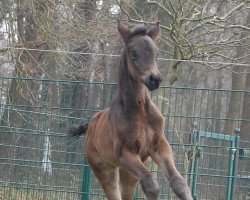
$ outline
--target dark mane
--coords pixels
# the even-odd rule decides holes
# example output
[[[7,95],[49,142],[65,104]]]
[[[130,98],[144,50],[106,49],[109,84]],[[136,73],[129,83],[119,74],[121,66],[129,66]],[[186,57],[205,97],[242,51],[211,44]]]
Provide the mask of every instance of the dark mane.
[[[147,30],[145,26],[146,25],[141,24],[139,25],[137,25],[132,31],[132,35],[134,36],[138,35],[142,35],[143,36],[147,34]]]

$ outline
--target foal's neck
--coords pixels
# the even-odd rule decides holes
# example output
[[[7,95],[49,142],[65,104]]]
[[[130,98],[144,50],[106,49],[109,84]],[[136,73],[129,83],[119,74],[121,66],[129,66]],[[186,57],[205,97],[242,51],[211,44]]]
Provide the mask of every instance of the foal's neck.
[[[116,97],[114,98],[119,99],[119,100],[126,108],[133,107],[134,109],[138,106],[144,106],[142,105],[147,104],[150,99],[149,95],[148,90],[145,85],[144,85],[138,81],[133,77],[129,71],[126,59],[126,57],[125,52],[122,56],[120,63],[119,70],[118,84]]]

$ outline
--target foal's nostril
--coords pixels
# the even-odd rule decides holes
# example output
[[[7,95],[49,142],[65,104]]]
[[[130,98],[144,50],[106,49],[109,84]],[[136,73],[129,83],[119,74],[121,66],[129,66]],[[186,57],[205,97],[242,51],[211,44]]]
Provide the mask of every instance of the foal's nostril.
[[[150,79],[151,84],[154,84],[155,82],[155,75],[153,74],[151,74],[149,79]]]
[[[148,78],[146,82],[146,85],[150,91],[152,91],[158,88],[159,88],[160,83],[161,85],[162,80],[161,76],[157,74],[153,74],[153,72]]]
[[[162,82],[162,78],[158,75],[155,75],[154,74],[150,75],[150,76],[149,80],[150,78],[150,83],[154,85],[158,85]]]
[[[151,74],[150,76],[150,80],[154,80],[154,74]]]

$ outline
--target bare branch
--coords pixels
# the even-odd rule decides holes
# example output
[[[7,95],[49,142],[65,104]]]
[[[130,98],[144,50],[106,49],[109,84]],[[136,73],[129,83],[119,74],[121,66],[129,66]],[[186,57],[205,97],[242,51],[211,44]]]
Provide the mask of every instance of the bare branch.
[[[154,5],[156,5],[160,8],[166,12],[166,15],[167,13],[170,18],[174,17],[173,16],[173,15],[165,6],[160,3],[156,1],[147,0],[148,3]]]

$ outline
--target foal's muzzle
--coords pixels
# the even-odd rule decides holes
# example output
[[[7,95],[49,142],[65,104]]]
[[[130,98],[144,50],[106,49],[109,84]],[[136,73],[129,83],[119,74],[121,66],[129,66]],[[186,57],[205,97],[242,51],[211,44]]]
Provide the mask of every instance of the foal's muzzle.
[[[160,75],[152,74],[148,77],[148,80],[146,81],[146,85],[149,90],[152,91],[159,88],[160,84],[162,83],[162,79]]]

